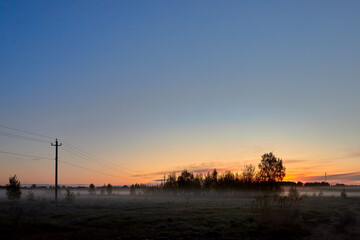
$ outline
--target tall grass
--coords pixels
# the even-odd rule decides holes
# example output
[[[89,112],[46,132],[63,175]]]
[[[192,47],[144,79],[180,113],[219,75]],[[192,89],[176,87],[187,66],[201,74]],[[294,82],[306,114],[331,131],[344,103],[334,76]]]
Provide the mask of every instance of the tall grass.
[[[292,225],[298,222],[300,218],[299,203],[299,198],[291,199],[293,198],[278,196],[280,195],[270,196],[264,195],[266,196],[259,196],[252,202],[251,209],[252,216],[258,226],[263,228],[278,229],[279,227]]]

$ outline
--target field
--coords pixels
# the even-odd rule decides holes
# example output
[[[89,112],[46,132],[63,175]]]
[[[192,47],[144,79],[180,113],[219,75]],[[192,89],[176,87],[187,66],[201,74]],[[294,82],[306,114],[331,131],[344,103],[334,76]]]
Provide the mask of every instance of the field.
[[[253,194],[232,195],[228,194],[167,196],[159,195],[155,196],[143,195],[132,196],[123,194],[115,193],[111,196],[102,195],[88,196],[84,189],[82,194],[76,192],[75,199],[71,202],[64,201],[64,191],[58,203],[54,203],[49,197],[37,197],[32,201],[26,200],[26,193],[20,201],[10,201],[4,198],[0,199],[0,230],[4,239],[159,239],[296,239],[360,239],[360,197],[355,197],[340,198],[338,194],[334,196],[327,194],[321,196],[310,194],[298,200],[292,200],[285,198],[260,198]]]

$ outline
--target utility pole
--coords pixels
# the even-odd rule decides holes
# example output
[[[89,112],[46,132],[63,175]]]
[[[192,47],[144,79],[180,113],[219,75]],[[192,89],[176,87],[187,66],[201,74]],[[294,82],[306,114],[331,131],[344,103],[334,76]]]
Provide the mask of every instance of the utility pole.
[[[325,183],[327,179],[326,180],[327,175],[325,171]]]
[[[163,186],[165,186],[165,173],[164,175],[164,181],[163,179],[164,183],[163,181]]]
[[[58,147],[62,145],[61,143],[59,144],[57,139],[56,138],[55,144],[51,143],[51,146],[55,146],[55,202],[57,202],[58,194]]]

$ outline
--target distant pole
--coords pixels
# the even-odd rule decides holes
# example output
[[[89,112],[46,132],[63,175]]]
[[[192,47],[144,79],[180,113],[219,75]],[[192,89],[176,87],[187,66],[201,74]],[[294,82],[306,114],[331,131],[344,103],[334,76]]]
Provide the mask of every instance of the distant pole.
[[[325,171],[325,183],[327,179],[326,178],[327,176]]]
[[[165,173],[164,175],[164,179],[163,182],[164,180],[163,186],[165,186]]]
[[[58,194],[58,147],[62,145],[61,143],[59,144],[57,139],[56,138],[55,144],[51,143],[51,146],[55,146],[55,202],[57,202]]]

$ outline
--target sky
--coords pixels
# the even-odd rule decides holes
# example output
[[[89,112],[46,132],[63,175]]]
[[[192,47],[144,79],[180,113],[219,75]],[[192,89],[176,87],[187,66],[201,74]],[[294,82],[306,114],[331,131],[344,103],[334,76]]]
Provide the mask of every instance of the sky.
[[[360,5],[359,1],[88,1],[0,1],[0,184],[6,184],[9,176],[17,174],[23,184],[54,184],[54,148],[50,144],[57,137],[63,144],[59,149],[59,184],[111,184],[116,185],[153,182],[172,171],[190,170],[196,172],[206,172],[216,168],[222,171],[241,171],[246,164],[258,165],[263,153],[271,152],[283,160],[286,168],[286,181],[323,181],[326,171],[330,183],[360,184],[360,78]]]

